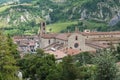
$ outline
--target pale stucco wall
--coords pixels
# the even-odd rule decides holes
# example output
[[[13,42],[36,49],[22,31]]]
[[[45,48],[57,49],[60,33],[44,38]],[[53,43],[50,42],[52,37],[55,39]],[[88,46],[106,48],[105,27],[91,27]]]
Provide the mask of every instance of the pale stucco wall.
[[[41,38],[41,43],[40,41],[41,48],[44,48],[50,45],[51,43],[52,45],[55,41],[55,39],[48,39]],[[49,45],[49,40],[50,40],[50,44]]]
[[[56,39],[56,43],[57,42],[61,44],[62,42],[65,46],[67,43],[67,41],[58,39]]]
[[[80,35],[82,34],[74,33],[72,34],[71,35],[68,39],[68,48],[76,49],[83,51],[95,51],[95,49],[86,45],[85,42],[86,36]],[[75,43],[78,43],[80,45],[76,48],[75,48],[74,44],[75,46]],[[76,37],[77,35],[78,39],[76,41]]]
[[[91,47],[87,45],[85,45],[84,51],[96,51],[96,49]]]
[[[70,35],[68,39],[68,48],[77,49],[81,50],[82,52],[85,48],[85,37],[80,34],[76,33],[74,33]],[[75,43],[78,43],[79,46],[76,48],[74,47]],[[76,37],[77,35],[78,39],[76,41]]]

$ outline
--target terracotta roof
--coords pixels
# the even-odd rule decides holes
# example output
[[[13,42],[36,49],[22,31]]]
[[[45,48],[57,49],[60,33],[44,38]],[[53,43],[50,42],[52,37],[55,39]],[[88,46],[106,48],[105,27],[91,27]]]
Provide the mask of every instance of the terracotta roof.
[[[56,39],[64,40],[68,40],[68,37],[72,34],[68,33],[60,33],[62,34],[58,34],[56,37]]]
[[[116,35],[120,34],[120,32],[119,31],[116,31],[112,32],[87,32],[89,33],[85,32],[81,32],[81,34],[87,36],[88,35],[92,36],[93,35]]]
[[[51,34],[44,34],[40,37],[48,39],[53,38],[54,38],[59,34],[53,33]]]
[[[110,47],[111,46],[106,43],[100,43],[96,41],[91,41],[93,42],[86,43],[87,45],[96,49],[101,49]]]
[[[101,37],[99,38],[92,38],[92,40],[97,41],[119,41],[120,39],[120,37]]]
[[[29,41],[29,46],[35,46],[35,41]]]
[[[68,55],[63,52],[59,50],[54,51],[50,50],[48,51],[46,51],[46,53],[53,54],[54,55],[56,59],[60,59]]]
[[[70,33],[62,33],[56,34],[58,33],[54,33],[50,34],[45,34],[40,37],[48,39],[53,38],[54,38],[62,40],[67,40],[70,35]]]
[[[13,39],[25,39],[34,38],[38,38],[38,36],[36,35],[23,35],[19,36],[14,36]]]
[[[67,54],[71,55],[75,55],[80,53],[81,51],[77,49],[68,49],[67,52]]]

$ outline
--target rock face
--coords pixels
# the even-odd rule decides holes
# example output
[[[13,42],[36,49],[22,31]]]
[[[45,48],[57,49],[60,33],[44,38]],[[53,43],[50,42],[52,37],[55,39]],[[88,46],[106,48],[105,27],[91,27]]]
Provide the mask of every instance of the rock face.
[[[33,9],[35,10],[36,11],[37,11],[37,10],[34,9],[35,8],[31,8],[24,6],[24,7],[20,5],[16,5],[18,6],[13,6],[7,9],[6,11],[2,12],[1,11],[0,18],[0,22],[2,22],[6,23],[5,26],[11,26],[9,25],[16,26],[22,23],[28,23],[30,21],[37,21],[35,20],[40,18],[40,14],[39,10],[38,12],[39,12],[38,14],[36,13],[36,15],[34,11],[33,12],[29,10]]]
[[[116,15],[110,20],[109,25],[112,26],[116,25],[120,20],[120,14]]]
[[[40,0],[37,2],[31,3],[30,2],[31,6],[27,5],[29,6],[19,5],[11,7],[5,11],[1,13],[0,14],[0,22],[3,22],[8,24],[9,25],[18,25],[22,23],[20,22],[24,22],[26,23],[30,21],[35,21],[37,19],[41,19],[41,18],[46,20],[50,22],[56,22],[60,20],[62,21],[73,20],[84,20],[82,19],[93,20],[99,22],[103,22],[110,23],[108,24],[112,26],[114,25],[120,21],[120,0]],[[30,0],[11,0],[14,1],[32,1]],[[11,1],[9,0],[1,0],[4,1]]]
[[[64,2],[66,4],[62,6],[66,6],[62,8],[61,6],[59,6],[61,8],[58,11],[60,11],[61,13],[59,13],[57,15],[62,15],[63,18],[65,17],[66,19],[70,19],[70,20],[77,19],[78,20],[79,19],[79,20],[87,19],[87,20],[89,19],[89,20],[93,20],[98,22],[105,22],[111,24],[111,22],[115,25],[117,21],[118,22],[119,20],[118,18],[120,18],[118,17],[118,18],[115,18],[115,17],[120,15],[120,0],[67,0]],[[56,9],[57,8],[53,9],[53,11],[54,13],[57,13],[55,12]],[[53,18],[56,17],[56,14],[54,14],[55,16],[51,17]],[[59,18],[60,19],[61,17],[59,17],[57,16],[57,18]],[[115,19],[115,21],[113,21]],[[57,1],[57,0],[56,0]]]
[[[7,4],[9,1],[7,2],[7,0],[6,1],[6,2],[3,3],[7,5],[3,5],[3,7],[9,6],[11,7],[9,7],[5,10],[0,12],[0,23],[3,23],[1,24],[5,23],[4,25],[0,25],[0,27],[5,26],[17,26],[24,23],[30,24],[28,23],[33,22],[37,23],[41,21],[40,20],[44,19],[45,20],[50,22],[51,20],[51,16],[48,14],[54,10],[48,6],[50,5],[44,5],[48,3],[49,3],[50,0],[45,0],[47,1],[41,0],[40,1],[42,2],[40,3],[34,2],[33,4],[32,2],[26,3],[22,3],[23,1],[25,2],[30,1],[32,0],[19,0],[20,1],[20,3],[12,4],[11,5]],[[15,0],[15,1],[19,1],[17,0]]]
[[[81,15],[81,18],[87,18],[93,20],[100,21],[109,22],[110,20],[110,25],[113,24],[113,25],[117,23],[119,21],[120,15],[120,0],[90,0],[92,1],[88,1],[87,3],[84,3],[81,9],[81,13],[80,11]],[[84,16],[83,14],[84,12]]]

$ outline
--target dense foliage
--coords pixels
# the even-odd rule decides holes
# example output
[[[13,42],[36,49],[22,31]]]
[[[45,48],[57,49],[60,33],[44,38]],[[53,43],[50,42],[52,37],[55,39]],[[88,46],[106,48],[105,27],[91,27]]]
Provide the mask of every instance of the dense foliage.
[[[116,77],[117,79],[117,71],[118,73],[117,69],[118,71],[116,64],[115,65],[116,59],[116,57],[114,56],[112,56],[112,52],[108,51],[104,51],[102,52],[101,50],[101,52],[97,54],[93,61],[94,61],[97,67],[96,71],[97,71],[96,75],[96,79],[99,80],[115,80]]]
[[[17,57],[15,57],[17,54],[17,50],[15,46],[11,40],[12,39],[8,36],[9,37],[4,36],[0,31],[0,80],[17,80],[17,74],[16,76],[18,69],[18,67],[16,65],[16,59],[15,58]]]
[[[116,58],[111,52],[107,51],[101,51],[93,55],[93,54],[86,52],[81,53],[72,57],[72,56],[63,57],[62,62],[57,62],[54,57],[54,56],[44,53],[44,51],[38,49],[37,54],[32,54],[27,55],[22,59],[19,62],[19,66],[20,66],[22,71],[23,71],[24,78],[31,78],[31,80],[39,79],[46,80],[76,80],[74,79],[83,80],[107,80],[114,80],[115,78],[117,79],[118,72],[118,67],[116,65]]]

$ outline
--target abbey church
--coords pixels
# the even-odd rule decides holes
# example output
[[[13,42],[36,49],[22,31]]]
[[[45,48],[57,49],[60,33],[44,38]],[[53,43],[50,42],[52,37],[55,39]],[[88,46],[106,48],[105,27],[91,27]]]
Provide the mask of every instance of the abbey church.
[[[18,44],[18,50],[23,53],[32,52],[36,52],[34,51],[38,48],[44,49],[46,53],[54,54],[56,58],[61,58],[67,55],[73,55],[77,54],[81,52],[87,52],[85,51],[91,52],[95,52],[100,49],[109,48],[110,48],[112,44],[113,45],[116,46],[119,42],[120,44],[120,31],[106,32],[98,32],[96,31],[92,32],[89,30],[85,30],[84,32],[80,32],[76,27],[75,32],[71,33],[70,32],[64,33],[47,33],[46,30],[46,24],[47,23],[43,22],[41,24],[40,30],[38,35],[30,36],[14,36],[13,39],[16,44]]]

